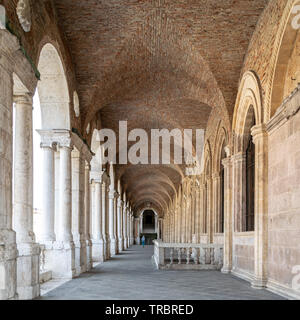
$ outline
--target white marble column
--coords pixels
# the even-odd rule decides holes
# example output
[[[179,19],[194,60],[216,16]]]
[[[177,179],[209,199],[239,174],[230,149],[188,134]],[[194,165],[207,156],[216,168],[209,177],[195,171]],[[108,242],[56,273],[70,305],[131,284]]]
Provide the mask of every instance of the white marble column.
[[[126,250],[128,248],[127,241],[127,207],[125,195],[124,194],[123,200],[124,200],[123,204],[124,202],[123,209],[123,237],[124,249]]]
[[[112,189],[110,189],[109,194],[109,231],[110,249],[111,256],[116,255],[116,241],[114,233],[114,207],[115,191]]]
[[[135,240],[137,245],[140,245],[140,236],[141,238],[140,233],[140,218],[135,218],[136,234],[136,240]]]
[[[105,258],[106,260],[110,258],[110,249],[109,230],[109,221],[108,216],[109,218],[108,211],[108,185],[107,187],[108,182],[107,179],[102,179],[102,227],[103,225],[102,232],[104,240]]]
[[[84,211],[85,221],[84,225],[85,229],[86,252],[87,270],[87,271],[91,270],[93,266],[92,263],[92,245],[90,229],[91,214],[90,201],[90,189],[91,191],[90,184],[90,167],[89,163],[85,163],[85,186],[84,191],[85,189],[84,204]]]
[[[93,235],[93,241],[92,239],[93,247],[92,254],[94,263],[95,262],[104,262],[105,250],[104,251],[103,229],[102,224],[103,222],[102,217],[103,211],[102,213],[103,208],[102,203],[102,184],[100,180],[94,180],[95,188],[95,194],[94,192],[95,197],[94,208],[95,210],[94,215],[93,226],[94,230]]]
[[[75,148],[72,152],[72,234],[75,247],[75,264],[76,276],[77,276],[86,271],[86,245],[84,237],[84,193],[85,180],[84,178],[85,162],[82,156],[81,148],[79,149]]]
[[[135,244],[134,243],[134,217],[132,212],[131,214],[131,245]]]
[[[59,221],[56,251],[56,255],[53,261],[52,273],[55,278],[71,278],[75,276],[75,248],[72,235],[72,201],[71,156],[72,149],[73,147],[70,138],[63,138],[59,146],[60,156],[60,163],[59,200]],[[66,133],[68,137],[70,133]]]
[[[115,250],[116,254],[119,253],[119,249],[118,234],[118,211],[117,204],[119,196],[120,195],[116,192],[115,191],[114,206],[114,230],[115,246]]]
[[[12,150],[13,140],[12,117],[13,93],[12,66],[13,68],[14,53],[20,48],[16,37],[13,37],[7,30],[0,30],[0,84],[0,149],[0,241],[1,245],[0,262],[0,300],[13,299],[17,298],[16,287],[17,276],[16,271],[17,262],[16,235],[12,228],[12,159],[13,155]]]
[[[119,251],[123,251],[124,249],[123,244],[123,240],[122,223],[122,201],[120,197],[119,197],[117,201],[117,215],[118,233],[118,245]]]
[[[44,244],[50,243],[48,244],[52,245],[56,238],[54,230],[55,212],[55,185],[54,172],[55,168],[54,163],[54,155],[55,149],[52,142],[48,145],[42,142],[41,147],[43,151],[43,172],[42,195],[42,208],[41,231],[39,237],[40,242]]]
[[[32,299],[40,295],[39,276],[39,256],[40,250],[39,246],[35,241],[35,236],[33,232],[33,143],[32,120],[32,97],[26,94],[22,94],[14,97],[15,107],[15,146],[14,169],[14,229],[16,232],[17,247],[19,253],[17,261],[17,289],[20,299]]]
[[[130,212],[128,206],[127,208],[127,245],[129,249],[130,246]]]

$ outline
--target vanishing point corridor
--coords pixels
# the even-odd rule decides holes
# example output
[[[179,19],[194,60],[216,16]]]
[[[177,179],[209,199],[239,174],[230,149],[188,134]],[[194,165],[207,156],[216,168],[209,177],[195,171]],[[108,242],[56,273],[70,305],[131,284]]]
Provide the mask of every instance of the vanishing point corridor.
[[[172,300],[246,300],[278,300],[282,298],[266,290],[257,290],[252,288],[248,282],[229,275],[223,274],[217,271],[172,271],[156,270],[154,266],[151,258],[153,254],[153,246],[145,246],[145,248],[135,245],[126,251],[112,258],[104,264],[99,264],[89,272],[82,274],[77,278],[73,279],[50,291],[37,299],[72,300]],[[55,283],[54,279],[41,286],[42,294],[44,288],[50,289]]]

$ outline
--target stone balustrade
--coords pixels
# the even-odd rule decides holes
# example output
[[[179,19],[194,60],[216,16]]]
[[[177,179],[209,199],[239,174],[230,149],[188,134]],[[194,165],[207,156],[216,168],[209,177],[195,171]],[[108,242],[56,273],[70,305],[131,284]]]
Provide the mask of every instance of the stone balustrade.
[[[157,269],[189,270],[220,270],[223,265],[223,245],[217,244],[205,244],[183,243],[165,243],[160,240],[154,240],[154,252],[153,259],[155,263]]]

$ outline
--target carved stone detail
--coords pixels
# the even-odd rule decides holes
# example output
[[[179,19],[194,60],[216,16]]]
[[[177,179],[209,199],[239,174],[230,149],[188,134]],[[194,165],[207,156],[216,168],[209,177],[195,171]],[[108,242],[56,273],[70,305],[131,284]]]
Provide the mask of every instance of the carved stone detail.
[[[30,1],[28,0],[19,0],[17,6],[16,10],[19,21],[22,27],[25,32],[29,32],[31,28],[31,14]]]

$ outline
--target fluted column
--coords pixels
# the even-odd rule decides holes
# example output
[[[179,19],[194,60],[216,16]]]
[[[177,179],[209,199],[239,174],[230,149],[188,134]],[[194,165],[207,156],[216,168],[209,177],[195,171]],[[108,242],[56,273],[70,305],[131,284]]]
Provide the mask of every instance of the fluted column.
[[[95,198],[94,207],[95,212],[94,213],[93,229],[94,228],[92,243],[93,243],[92,255],[94,263],[95,262],[103,262],[104,260],[104,253],[105,255],[104,247],[102,221],[103,208],[102,205],[102,190],[101,181],[99,180],[94,180],[95,189],[94,194]]]
[[[119,251],[123,251],[124,249],[123,244],[123,240],[122,223],[122,205],[123,203],[120,197],[119,197],[117,201],[117,218],[118,236],[118,245]]]
[[[15,107],[15,146],[14,169],[14,228],[16,232],[17,247],[19,254],[17,261],[17,289],[20,299],[31,299],[40,295],[39,276],[39,245],[35,243],[35,236],[33,232],[33,143],[32,120],[32,97],[27,94],[23,94],[14,97]]]
[[[93,266],[92,263],[92,245],[90,229],[91,218],[90,197],[90,189],[91,191],[90,182],[90,171],[91,167],[90,167],[89,163],[85,163],[85,186],[84,191],[85,189],[84,202],[84,215],[85,219],[84,224],[85,233],[86,249],[86,251],[87,271],[91,270]]]
[[[223,265],[222,272],[227,273],[231,272],[232,266],[232,248],[233,244],[232,242],[233,234],[232,199],[232,159],[233,158],[229,157],[221,161],[224,167],[224,246]]]
[[[268,263],[268,135],[266,130],[266,126],[263,124],[252,127],[251,132],[255,146],[255,220],[255,231],[254,262],[254,279],[251,285],[255,288],[265,288],[267,283]]]

